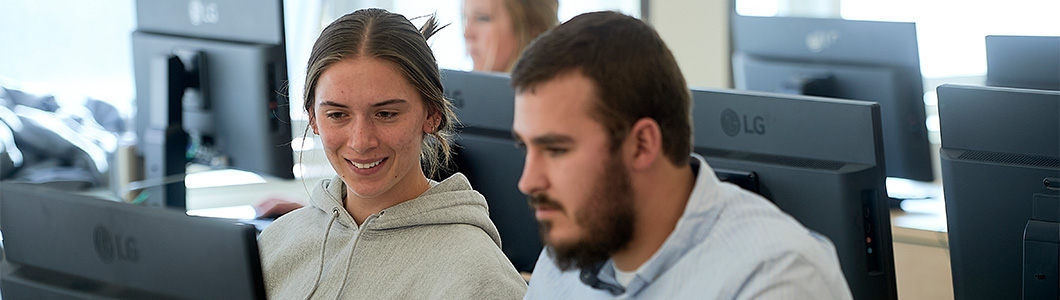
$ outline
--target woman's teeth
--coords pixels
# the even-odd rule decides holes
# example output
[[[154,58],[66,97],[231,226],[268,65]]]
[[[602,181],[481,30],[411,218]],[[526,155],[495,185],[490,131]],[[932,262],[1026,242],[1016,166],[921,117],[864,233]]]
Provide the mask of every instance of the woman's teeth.
[[[382,160],[380,160],[375,162],[364,164],[359,163],[350,161],[357,168],[362,169],[366,169],[371,168],[376,166],[382,162]]]

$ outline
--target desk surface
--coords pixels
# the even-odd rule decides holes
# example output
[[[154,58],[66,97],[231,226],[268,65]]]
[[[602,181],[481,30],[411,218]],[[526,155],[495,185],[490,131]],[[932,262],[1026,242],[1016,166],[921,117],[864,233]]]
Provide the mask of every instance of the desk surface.
[[[228,186],[195,188],[188,188],[186,204],[188,210],[195,210],[257,204],[271,197],[278,197],[302,203],[307,203],[311,192],[320,178],[304,179],[282,180],[270,180],[264,183],[258,183]]]
[[[945,209],[940,200],[929,200],[933,202],[928,202],[916,204],[918,206],[922,205],[925,207],[918,207],[919,210],[915,211],[896,209],[891,209],[892,237],[894,243],[902,243],[933,247],[948,249],[948,239],[946,229]]]
[[[900,209],[891,209],[891,215],[892,234],[894,242],[944,248],[948,248],[947,237],[947,226],[944,197],[941,182],[921,182],[898,179],[888,178],[887,185],[888,191],[891,197],[910,199],[902,201]]]

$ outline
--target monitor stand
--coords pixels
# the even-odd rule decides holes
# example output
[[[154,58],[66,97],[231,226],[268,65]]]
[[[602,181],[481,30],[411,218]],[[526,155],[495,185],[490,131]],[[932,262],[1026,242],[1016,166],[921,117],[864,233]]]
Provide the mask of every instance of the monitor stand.
[[[1058,270],[1058,253],[1060,253],[1060,195],[1055,191],[1046,191],[1032,195],[1032,218],[1027,223],[1024,231],[1023,242],[1023,299],[1060,299],[1060,286],[1058,286],[1058,278],[1060,274]]]
[[[183,103],[186,89],[200,87],[200,67],[188,71],[180,57],[172,54],[154,58],[152,62],[152,74],[151,109],[148,127],[143,138],[144,168],[145,181],[149,184],[138,198],[146,197],[145,203],[150,206],[161,206],[182,210],[186,209],[186,189],[184,179],[186,171],[186,154],[189,143],[189,136],[183,128]],[[194,53],[192,59],[202,59],[202,53]]]

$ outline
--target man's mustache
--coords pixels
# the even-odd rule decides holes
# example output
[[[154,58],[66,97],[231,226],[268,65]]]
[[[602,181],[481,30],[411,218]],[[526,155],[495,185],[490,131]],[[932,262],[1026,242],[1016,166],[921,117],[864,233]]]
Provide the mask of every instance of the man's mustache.
[[[562,205],[558,202],[544,194],[534,194],[528,196],[528,202],[529,206],[533,209],[543,208],[546,209],[552,209],[562,211],[563,209]]]

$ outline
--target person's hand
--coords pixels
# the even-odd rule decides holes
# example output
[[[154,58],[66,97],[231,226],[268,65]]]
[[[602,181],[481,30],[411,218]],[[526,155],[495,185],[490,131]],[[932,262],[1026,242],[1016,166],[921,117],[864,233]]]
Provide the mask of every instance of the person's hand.
[[[270,219],[275,218],[294,210],[302,207],[305,205],[289,200],[276,197],[269,197],[264,201],[253,206],[256,213],[256,218],[261,219]]]

